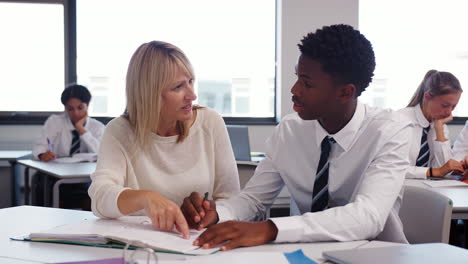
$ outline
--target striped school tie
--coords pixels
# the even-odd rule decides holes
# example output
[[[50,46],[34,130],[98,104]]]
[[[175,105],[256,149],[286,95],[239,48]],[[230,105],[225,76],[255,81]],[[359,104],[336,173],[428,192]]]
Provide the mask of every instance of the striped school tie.
[[[326,136],[323,140],[321,144],[321,154],[317,170],[313,191],[313,197],[311,209],[311,212],[321,211],[327,208],[328,204],[329,196],[328,188],[329,160],[329,156],[331,149],[332,144],[336,141],[331,137]]]
[[[72,133],[72,141],[70,151],[70,156],[71,156],[76,153],[79,153],[80,151],[80,135],[78,131],[77,130],[73,130]]]
[[[421,167],[428,167],[429,159],[430,155],[430,151],[427,139],[427,137],[430,126],[423,128],[423,131],[421,139],[420,151],[416,162],[416,166]]]

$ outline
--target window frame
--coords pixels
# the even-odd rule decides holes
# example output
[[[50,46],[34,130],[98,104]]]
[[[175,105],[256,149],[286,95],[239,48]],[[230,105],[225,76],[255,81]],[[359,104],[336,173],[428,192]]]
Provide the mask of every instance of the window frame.
[[[0,0],[0,2],[23,3],[46,4],[62,4],[64,8],[64,41],[65,45],[64,50],[65,82],[64,86],[71,83],[76,83],[77,79],[77,46],[76,27],[77,17],[76,0],[40,0],[36,1],[26,0]],[[0,111],[0,125],[34,125],[43,124],[49,116],[61,112],[13,111]],[[279,123],[277,100],[278,92],[278,84],[277,80],[278,70],[277,63],[275,63],[274,93],[273,112],[273,117],[260,118],[254,117],[223,117],[226,124],[251,125],[275,125]],[[277,43],[278,33],[278,16],[276,10],[275,15],[275,62],[278,61]],[[97,116],[96,119],[106,124],[115,117],[103,116]],[[275,1],[275,11],[278,7],[278,1]]]

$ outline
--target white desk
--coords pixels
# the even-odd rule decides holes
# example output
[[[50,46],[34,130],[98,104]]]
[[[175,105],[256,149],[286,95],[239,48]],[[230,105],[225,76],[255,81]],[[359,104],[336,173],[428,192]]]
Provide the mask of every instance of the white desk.
[[[53,187],[53,202],[52,206],[58,208],[59,206],[59,194],[60,196],[59,188],[61,184],[85,183],[90,181],[90,174],[94,172],[96,168],[96,163],[72,163],[66,164],[64,163],[44,162],[32,160],[19,160],[18,164],[26,166],[25,175],[25,204],[28,204],[30,191],[29,184],[29,168],[35,169],[53,177],[58,178]],[[44,201],[48,201],[48,193],[44,187]],[[44,185],[45,187],[48,181],[44,181]]]
[[[452,219],[468,219],[468,187],[453,187],[433,188],[423,183],[427,180],[413,179],[405,179],[405,185],[415,186],[429,189],[432,191],[437,192],[444,195],[452,200],[453,204],[452,215]]]
[[[16,181],[15,166],[18,160],[19,159],[32,153],[30,152],[32,151],[18,151],[0,150],[0,161],[8,161],[10,164],[11,168],[10,177],[11,177],[10,182],[11,202],[12,206],[14,206],[16,201]]]
[[[17,263],[33,263],[76,261],[93,260],[101,258],[109,258],[122,256],[122,250],[81,246],[19,241],[13,241],[8,238],[20,235],[25,235],[68,223],[78,222],[84,219],[94,218],[91,212],[41,207],[23,206],[10,208],[0,209],[0,217],[1,221],[0,230],[0,262],[5,263],[11,263],[16,260]],[[304,254],[320,263],[325,262],[320,253],[327,250],[331,250],[350,249],[360,247],[368,243],[367,241],[356,241],[352,242],[341,242],[292,244],[271,244],[254,247],[236,249],[229,252],[260,252],[271,251],[290,252],[298,249],[302,249]],[[162,264],[169,260],[180,259],[181,255],[157,253]],[[187,256],[183,256],[189,260],[197,257]],[[188,263],[181,260],[181,264]],[[223,252],[219,252],[215,254],[223,254]]]

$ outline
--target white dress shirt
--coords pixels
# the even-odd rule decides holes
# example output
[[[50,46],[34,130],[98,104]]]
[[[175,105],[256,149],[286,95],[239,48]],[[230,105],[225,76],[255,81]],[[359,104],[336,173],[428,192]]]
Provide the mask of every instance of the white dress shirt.
[[[420,105],[403,108],[398,111],[409,119],[412,124],[412,132],[410,136],[410,141],[411,143],[409,156],[410,162],[410,166],[407,171],[406,178],[414,178],[427,179],[426,175],[428,167],[419,167],[415,166],[420,150],[422,133],[424,127],[430,126],[427,137],[427,140],[430,152],[429,163],[429,167],[438,168],[443,166],[452,156],[450,142],[449,140],[442,142],[436,140],[436,133],[434,128],[434,124],[429,122],[423,115]],[[449,138],[448,126],[444,125],[444,134],[446,138]]]
[[[464,127],[459,134],[456,139],[453,148],[453,159],[457,160],[458,161],[463,160],[468,154],[468,122],[467,120]]]
[[[37,160],[39,155],[48,151],[49,149],[47,141],[47,137],[49,139],[52,145],[53,151],[58,157],[69,157],[72,139],[72,132],[75,128],[70,119],[67,113],[60,113],[62,114],[51,115],[46,121],[42,129],[40,137],[37,140],[33,148],[32,154]],[[105,127],[102,123],[95,119],[88,117],[84,126],[86,132],[82,135],[80,135],[80,153],[97,153],[99,149],[100,141],[102,137]]]
[[[116,218],[122,216],[117,203],[120,193],[126,189],[154,191],[181,206],[184,198],[190,195],[194,191],[202,193],[209,192],[209,198],[215,200],[226,199],[240,192],[238,171],[229,137],[222,117],[212,109],[204,108],[197,110],[196,119],[184,141],[177,143],[178,136],[162,137],[154,133],[151,134],[148,151],[143,150],[136,142],[134,131],[125,117],[119,117],[113,120],[107,125],[103,138],[96,170],[91,176],[92,183],[88,191],[91,198],[92,211],[96,216],[108,218]],[[141,210],[135,215],[143,215],[145,211]]]
[[[329,160],[329,209],[310,214],[315,176],[321,152],[320,148],[321,142],[327,133],[316,120],[304,121],[296,113],[286,116],[267,141],[266,158],[259,164],[254,175],[240,194],[226,201],[217,202],[217,210],[221,221],[231,220],[248,221],[262,219],[285,184],[302,215],[277,218],[270,218],[278,228],[276,242],[350,241],[376,238],[387,241],[406,242],[398,214],[401,202],[401,193],[406,170],[409,164],[408,158],[410,129],[408,121],[397,113],[369,107],[358,103],[354,116],[344,128],[332,136],[337,142],[333,144]]]

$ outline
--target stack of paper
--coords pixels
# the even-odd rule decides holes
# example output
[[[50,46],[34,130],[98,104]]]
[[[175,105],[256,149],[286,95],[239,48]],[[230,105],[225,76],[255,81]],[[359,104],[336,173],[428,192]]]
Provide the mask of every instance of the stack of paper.
[[[149,218],[145,216],[126,216],[116,220],[100,219],[95,219],[85,220],[81,222],[59,226],[51,229],[31,234],[23,239],[26,240],[43,242],[66,243],[97,246],[104,245],[111,242],[116,241],[138,247],[147,247],[157,250],[196,255],[208,255],[220,249],[202,249],[192,245],[193,242],[202,231],[192,230],[190,239],[184,239],[181,234],[175,231],[169,232],[154,229]]]

